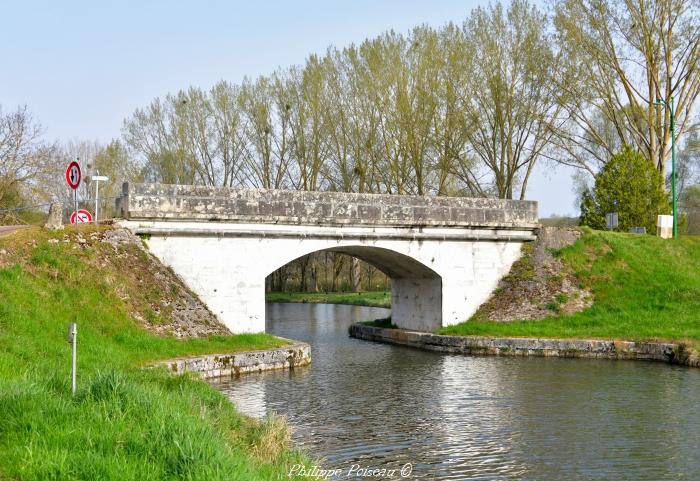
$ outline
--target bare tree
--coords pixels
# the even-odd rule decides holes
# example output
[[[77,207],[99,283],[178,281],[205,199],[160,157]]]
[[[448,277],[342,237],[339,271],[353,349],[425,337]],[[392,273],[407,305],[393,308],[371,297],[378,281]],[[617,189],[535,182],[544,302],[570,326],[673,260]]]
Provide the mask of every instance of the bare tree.
[[[245,166],[240,176],[244,185],[262,188],[282,188],[287,184],[290,161],[290,143],[291,139],[290,122],[290,105],[283,87],[284,84],[276,74],[272,79],[260,78],[254,83],[246,80],[241,87],[239,101],[242,115],[243,161]]]
[[[156,98],[146,109],[137,109],[131,117],[125,120],[123,128],[123,137],[126,144],[134,154],[141,157],[147,168],[147,176],[150,180],[165,183],[194,184],[197,180],[197,170],[196,159],[187,154],[194,146],[185,145],[186,137],[182,125],[178,125],[178,118],[182,117],[182,112],[185,108],[186,99],[182,93],[177,96],[168,96],[163,100]]]
[[[562,154],[561,161],[584,169],[593,174],[625,143],[645,154],[664,175],[670,150],[669,110],[654,104],[658,98],[669,104],[674,98],[676,110],[676,134],[679,139],[690,129],[693,122],[692,109],[700,91],[700,2],[696,0],[564,0],[554,4],[555,16],[554,20],[563,54],[568,63],[564,70],[569,74],[552,77],[567,94],[564,100],[568,128],[559,132],[556,140]]]
[[[37,181],[40,176],[51,170],[54,164],[58,149],[56,144],[46,142],[43,138],[43,131],[41,125],[34,120],[26,106],[21,106],[11,113],[3,114],[0,108],[0,207],[15,206],[23,201],[33,202],[50,200]]]

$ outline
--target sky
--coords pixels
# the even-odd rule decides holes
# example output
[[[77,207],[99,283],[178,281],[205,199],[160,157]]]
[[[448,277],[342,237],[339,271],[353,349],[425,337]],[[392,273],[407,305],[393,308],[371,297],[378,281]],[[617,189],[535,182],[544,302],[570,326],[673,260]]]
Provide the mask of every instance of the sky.
[[[420,23],[438,27],[450,21],[461,23],[474,7],[487,4],[489,0],[353,0],[175,1],[122,0],[117,2],[0,0],[0,105],[5,112],[25,104],[44,127],[46,138],[65,141],[73,139],[108,141],[120,136],[123,120],[136,109],[145,106],[154,99],[193,85],[207,89],[221,79],[239,83],[243,78],[269,74],[278,68],[302,63],[311,53],[322,53],[331,45],[341,47],[390,30],[405,32]],[[570,169],[541,163],[530,182],[527,198],[539,201],[541,218],[556,214],[577,215]]]

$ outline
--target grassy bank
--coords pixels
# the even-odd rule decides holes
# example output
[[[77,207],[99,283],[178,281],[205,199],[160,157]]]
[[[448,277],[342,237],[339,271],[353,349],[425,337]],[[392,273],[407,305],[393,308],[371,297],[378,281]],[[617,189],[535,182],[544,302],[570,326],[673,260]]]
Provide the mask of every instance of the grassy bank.
[[[153,310],[154,301],[161,295],[147,284],[148,257],[134,245],[116,247],[88,237],[94,230],[82,230],[83,243],[77,242],[75,232],[52,234],[32,228],[0,239],[0,433],[0,479],[35,480],[160,480],[164,479],[225,480],[286,479],[287,468],[302,457],[288,448],[286,426],[277,419],[261,423],[240,415],[225,397],[198,379],[171,375],[163,369],[145,370],[141,367],[154,360],[194,354],[240,351],[280,346],[285,342],[267,335],[216,336],[185,341],[151,334],[133,318],[147,319],[152,325],[165,320],[167,308]],[[70,322],[78,323],[78,394],[73,398],[69,392],[70,347],[66,341],[66,328]]]
[[[664,240],[655,237],[616,233],[589,231],[573,245],[559,252],[566,269],[570,269],[583,287],[589,288],[594,293],[594,302],[591,308],[577,314],[563,315],[542,320],[501,323],[476,319],[438,330],[443,334],[562,338],[595,338],[637,340],[665,340],[687,342],[696,348],[700,345],[700,238],[685,237],[676,241]]]
[[[298,293],[276,292],[266,293],[266,302],[316,303],[345,304],[387,308],[391,308],[391,293],[386,291],[378,292],[362,292],[358,293],[350,292],[320,293]]]

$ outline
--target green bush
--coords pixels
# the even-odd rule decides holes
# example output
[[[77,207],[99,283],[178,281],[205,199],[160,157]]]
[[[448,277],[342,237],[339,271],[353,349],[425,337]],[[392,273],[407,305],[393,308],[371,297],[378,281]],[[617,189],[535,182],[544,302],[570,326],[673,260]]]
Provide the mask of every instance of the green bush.
[[[617,212],[619,223],[617,231],[626,231],[631,227],[646,227],[648,232],[655,232],[657,216],[661,214],[670,214],[671,210],[669,196],[664,187],[664,180],[662,175],[649,160],[629,146],[625,146],[620,152],[614,155],[596,177],[593,190],[587,190],[583,195],[581,205],[581,224],[597,229],[606,229],[606,213]]]

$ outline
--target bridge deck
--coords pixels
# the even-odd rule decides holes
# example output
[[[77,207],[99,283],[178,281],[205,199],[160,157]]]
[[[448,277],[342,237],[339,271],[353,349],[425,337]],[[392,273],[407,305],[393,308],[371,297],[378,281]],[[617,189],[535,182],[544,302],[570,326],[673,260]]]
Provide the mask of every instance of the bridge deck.
[[[323,192],[223,188],[177,185],[124,183],[122,196],[116,203],[121,216],[129,220],[152,220],[195,221],[314,225],[332,225],[427,227],[457,227],[511,229],[533,229],[537,227],[537,202],[480,198],[412,196]]]

